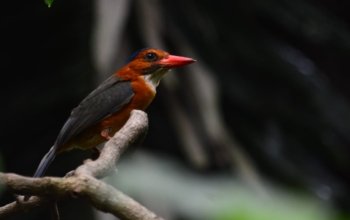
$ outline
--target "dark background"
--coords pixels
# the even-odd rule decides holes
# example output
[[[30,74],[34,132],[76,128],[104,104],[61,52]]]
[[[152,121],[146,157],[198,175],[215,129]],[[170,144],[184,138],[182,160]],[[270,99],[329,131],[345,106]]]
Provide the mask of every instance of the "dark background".
[[[134,50],[145,47],[159,47],[175,54],[193,57],[199,61],[191,67],[181,69],[165,80],[158,89],[158,96],[148,111],[150,119],[150,129],[144,143],[138,147],[157,155],[171,155],[194,172],[206,175],[225,173],[250,181],[245,172],[256,174],[289,190],[310,193],[334,207],[339,219],[346,219],[350,209],[350,91],[349,87],[350,29],[350,3],[345,0],[323,1],[301,0],[289,1],[285,0],[207,1],[184,0],[174,1],[121,1],[125,14],[113,9],[99,14],[109,2],[56,0],[49,10],[42,1],[8,1],[3,3],[0,22],[1,32],[1,113],[2,117],[0,153],[3,171],[31,175],[42,157],[52,145],[59,130],[73,107],[103,79],[123,64]],[[89,153],[76,151],[59,157],[49,170],[48,175],[63,175],[79,164]],[[82,201],[77,200],[61,206],[66,219],[75,219],[78,214],[81,219],[92,219],[90,211],[78,212],[90,206]],[[121,24],[110,36],[114,43],[103,46],[105,39],[98,36],[103,19],[117,19]],[[25,215],[18,215],[18,219],[48,219],[46,211],[39,210]],[[101,52],[106,48],[112,51],[107,61],[103,64]],[[0,204],[12,201],[11,193],[3,192]],[[197,146],[191,146],[188,135],[195,140]]]

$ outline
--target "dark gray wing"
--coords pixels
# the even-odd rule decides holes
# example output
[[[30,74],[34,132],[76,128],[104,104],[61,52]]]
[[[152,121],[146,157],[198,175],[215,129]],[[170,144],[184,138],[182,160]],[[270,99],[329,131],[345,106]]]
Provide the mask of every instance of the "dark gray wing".
[[[111,114],[116,112],[122,108],[125,104],[129,103],[134,94],[131,85],[131,81],[123,81],[119,78],[115,76],[111,76],[106,80],[97,88],[88,95],[77,107],[73,109],[70,116],[62,128],[56,140],[55,145],[57,149],[62,145],[66,143],[68,140],[77,135],[85,129],[95,124],[104,118]]]

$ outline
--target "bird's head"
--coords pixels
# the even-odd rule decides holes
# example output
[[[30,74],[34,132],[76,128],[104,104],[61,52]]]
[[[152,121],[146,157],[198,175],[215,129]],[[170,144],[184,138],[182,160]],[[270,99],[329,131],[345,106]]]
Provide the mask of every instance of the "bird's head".
[[[129,70],[143,76],[151,83],[156,86],[158,85],[160,80],[165,73],[169,70],[175,68],[181,67],[191,63],[195,62],[195,60],[191,58],[179,56],[171,55],[163,50],[155,49],[144,49],[137,52],[133,54],[128,65],[127,66]]]

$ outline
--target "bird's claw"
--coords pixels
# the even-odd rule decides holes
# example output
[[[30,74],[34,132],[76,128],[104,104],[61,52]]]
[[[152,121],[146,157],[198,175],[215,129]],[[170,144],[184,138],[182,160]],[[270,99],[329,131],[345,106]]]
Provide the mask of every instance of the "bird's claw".
[[[113,137],[110,136],[111,128],[106,128],[102,130],[100,134],[101,136],[107,140],[109,140]]]

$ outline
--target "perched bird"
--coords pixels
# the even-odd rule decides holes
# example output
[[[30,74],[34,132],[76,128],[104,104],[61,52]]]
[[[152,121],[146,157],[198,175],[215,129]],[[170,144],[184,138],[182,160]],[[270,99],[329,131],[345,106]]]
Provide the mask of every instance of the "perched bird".
[[[112,136],[125,124],[129,117],[131,111],[135,109],[144,110],[149,106],[155,96],[157,87],[161,79],[168,70],[186,65],[195,62],[195,60],[185,57],[171,55],[164,51],[156,49],[143,49],[133,54],[129,63],[107,79],[84,99],[81,102],[77,107],[73,109],[70,116],[62,127],[54,144],[46,155],[42,159],[33,177],[41,177],[58,153],[70,150],[74,148],[87,149],[93,148],[109,139]]]

